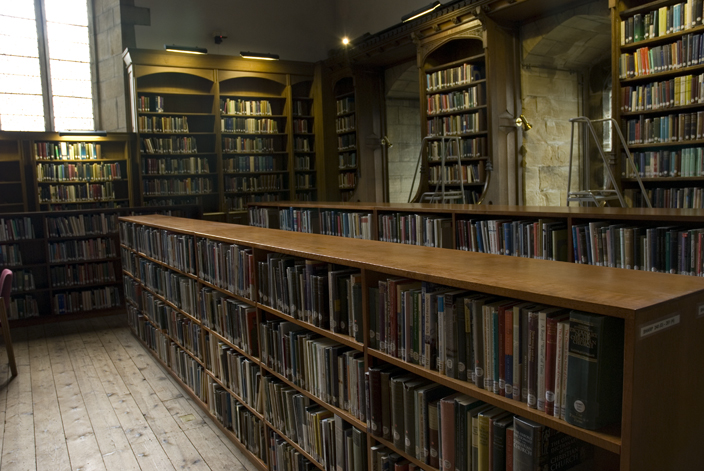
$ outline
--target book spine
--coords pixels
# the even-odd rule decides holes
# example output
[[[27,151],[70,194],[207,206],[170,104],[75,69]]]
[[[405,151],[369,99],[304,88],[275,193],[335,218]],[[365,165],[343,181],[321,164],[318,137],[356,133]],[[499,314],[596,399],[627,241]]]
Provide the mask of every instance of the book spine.
[[[537,365],[538,369],[537,376],[537,409],[541,411],[545,411],[545,406],[546,358],[546,340],[547,334],[546,315],[544,311],[539,314],[538,335],[538,342]]]
[[[557,347],[557,336],[558,320],[554,317],[547,318],[546,327],[545,367],[545,394],[544,398],[545,402],[543,410],[549,415],[554,415],[554,410],[556,386],[556,369]]]
[[[528,312],[528,346],[527,351],[528,355],[527,384],[527,403],[530,408],[537,408],[538,380],[538,312]]]

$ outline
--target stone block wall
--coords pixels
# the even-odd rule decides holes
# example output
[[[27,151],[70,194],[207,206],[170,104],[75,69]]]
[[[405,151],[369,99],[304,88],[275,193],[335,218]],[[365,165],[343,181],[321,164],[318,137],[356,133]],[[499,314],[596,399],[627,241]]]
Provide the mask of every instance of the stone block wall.
[[[526,205],[553,206],[565,205],[569,172],[571,125],[568,120],[579,115],[580,109],[578,74],[557,70],[532,67],[523,67],[521,71],[522,98],[523,113],[534,128],[523,133],[524,179],[524,201]],[[573,163],[572,184],[575,189],[579,183],[579,174],[578,145],[575,145],[575,162]]]
[[[407,202],[417,163],[420,149],[421,137],[419,124],[420,120],[420,101],[416,99],[396,99],[387,97],[386,102],[387,130],[389,140],[393,145],[388,151],[389,201],[393,203]]]

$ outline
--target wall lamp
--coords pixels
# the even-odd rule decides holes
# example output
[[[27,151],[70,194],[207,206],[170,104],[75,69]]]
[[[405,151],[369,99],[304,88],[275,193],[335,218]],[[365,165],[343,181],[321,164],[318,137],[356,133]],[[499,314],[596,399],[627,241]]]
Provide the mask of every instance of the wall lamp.
[[[58,131],[59,136],[63,137],[74,136],[79,136],[100,137],[107,137],[107,131],[103,130],[98,130],[94,131],[88,130],[83,131]]]
[[[516,118],[515,122],[517,127],[521,127],[524,132],[528,131],[532,129],[532,125],[530,125],[526,118],[522,113],[519,118]]]
[[[402,23],[410,21],[429,13],[441,6],[441,3],[438,0],[426,6],[413,11],[401,17]]]
[[[243,58],[249,59],[266,60],[279,60],[279,55],[277,54],[264,53],[246,52],[242,51],[240,54]]]
[[[206,48],[186,46],[170,45],[165,44],[164,49],[169,52],[175,52],[193,54],[207,54],[207,50]]]

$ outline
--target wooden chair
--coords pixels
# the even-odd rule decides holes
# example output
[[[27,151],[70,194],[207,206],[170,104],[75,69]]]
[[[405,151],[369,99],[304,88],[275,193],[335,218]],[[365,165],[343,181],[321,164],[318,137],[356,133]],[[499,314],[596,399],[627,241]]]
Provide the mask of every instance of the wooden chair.
[[[0,275],[0,297],[2,302],[0,302],[0,322],[2,329],[2,334],[7,350],[8,357],[11,370],[12,376],[17,376],[17,368],[12,344],[8,319],[7,314],[9,310],[13,275],[12,271],[8,269],[4,269]]]

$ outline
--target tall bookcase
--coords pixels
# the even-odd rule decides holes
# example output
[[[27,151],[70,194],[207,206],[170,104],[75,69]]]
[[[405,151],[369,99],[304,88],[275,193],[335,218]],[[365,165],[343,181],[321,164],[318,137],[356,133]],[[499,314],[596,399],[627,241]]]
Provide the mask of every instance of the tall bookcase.
[[[336,111],[335,126],[337,137],[338,163],[338,185],[341,201],[348,201],[353,197],[360,174],[359,170],[358,147],[356,124],[357,119],[354,81],[353,77],[346,77],[339,80],[335,85],[334,92],[336,103]]]
[[[18,212],[27,211],[28,207],[25,174],[25,168],[22,147],[22,140],[13,135],[0,134],[0,211],[5,212]]]
[[[258,61],[213,55],[197,56],[135,49],[124,51],[123,57],[131,78],[134,129],[138,132],[141,146],[147,137],[158,138],[162,135],[192,139],[197,145],[197,152],[186,151],[167,155],[142,151],[140,157],[162,165],[169,159],[179,161],[196,158],[196,168],[208,170],[188,175],[167,172],[156,175],[140,172],[140,183],[145,204],[164,204],[168,202],[184,201],[202,204],[206,217],[223,220],[245,218],[247,203],[298,199],[317,200],[320,183],[316,158],[322,139],[317,137],[315,68],[312,64],[286,61]],[[140,121],[150,117],[187,118],[189,133],[146,133],[139,131]],[[187,191],[182,194],[153,195],[146,192],[157,181],[169,191],[168,185],[185,186]],[[163,99],[164,111],[140,111],[142,97]],[[190,187],[184,180],[191,178]],[[150,169],[140,162],[140,168]]]
[[[150,67],[139,70],[135,75],[135,127],[139,143],[139,155],[138,162],[140,179],[139,192],[142,204],[155,206],[181,204],[200,204],[206,213],[218,211],[220,207],[220,197],[219,160],[216,146],[215,111],[215,80],[213,70],[185,69],[174,69],[163,67]]]
[[[122,247],[141,263],[125,270],[129,317],[134,332],[181,381],[197,402],[217,420],[259,469],[272,469],[272,453],[264,455],[251,447],[251,435],[240,435],[238,419],[264,429],[268,443],[291,447],[320,469],[328,468],[291,435],[290,420],[279,421],[268,401],[285,399],[277,384],[291,394],[304,396],[326,415],[337,414],[343,424],[359,428],[368,460],[380,443],[425,471],[437,470],[395,440],[386,438],[344,405],[338,406],[310,383],[324,373],[305,369],[305,383],[277,360],[295,350],[283,349],[272,358],[273,339],[288,338],[291,332],[306,336],[307,348],[327,348],[339,344],[371,374],[381,366],[398,368],[399,374],[408,374],[480,400],[590,444],[595,448],[583,469],[605,470],[684,469],[697,466],[704,457],[701,447],[692,442],[693,430],[683,427],[661,428],[678,416],[696,425],[704,420],[698,393],[701,382],[697,373],[704,354],[701,308],[704,303],[704,291],[697,279],[669,277],[655,273],[618,271],[596,267],[478,254],[462,254],[429,248],[360,240],[345,240],[313,234],[301,234],[164,217],[123,217],[121,233]],[[619,423],[596,430],[588,430],[440,370],[402,359],[398,353],[380,343],[384,338],[372,337],[380,304],[373,303],[374,290],[401,277],[477,293],[609,316],[624,329],[615,341],[623,345],[623,366],[613,387],[623,391]],[[361,329],[349,335],[331,322],[329,328],[280,302],[261,267],[294,257],[335,269],[350,268],[345,274],[359,273],[362,292]],[[167,299],[140,274],[149,264],[190,285],[195,296],[204,297],[206,306],[215,299],[236,305],[235,323],[221,324],[192,300],[186,309],[183,299]],[[264,398],[252,403],[252,397],[241,393],[239,380],[229,381],[222,367],[232,360],[249,364],[261,379]],[[227,274],[208,262],[212,250],[232,250],[245,275],[228,281]],[[191,256],[188,263],[170,253],[156,254],[143,233],[180,242]],[[683,375],[696,381],[690,388],[671,388]],[[198,333],[199,341],[181,335],[182,327]],[[165,315],[151,311],[152,302],[168,309]],[[208,351],[227,353],[221,363]],[[661,381],[652,382],[653,370],[658,371]],[[378,400],[371,389],[370,401]],[[363,469],[373,469],[370,461]],[[446,432],[454,438],[455,429]]]
[[[704,170],[704,96],[701,91],[699,76],[704,67],[704,57],[698,44],[702,34],[701,5],[698,19],[694,1],[684,2],[662,0],[645,4],[635,1],[620,1],[614,17],[614,81],[619,83],[619,92],[615,98],[615,111],[619,114],[623,132],[653,207],[670,208],[704,208]],[[623,149],[620,161],[621,185],[633,206],[646,206],[632,168],[626,165]],[[676,48],[681,56],[673,57],[669,52]]]

